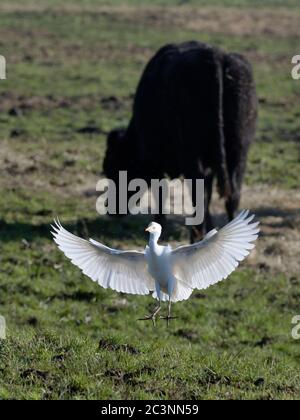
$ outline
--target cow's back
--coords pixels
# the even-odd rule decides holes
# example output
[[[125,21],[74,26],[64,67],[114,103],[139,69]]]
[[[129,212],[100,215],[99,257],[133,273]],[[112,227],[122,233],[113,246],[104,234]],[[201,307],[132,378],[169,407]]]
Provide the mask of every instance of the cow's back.
[[[198,156],[208,166],[213,159],[214,149],[211,139],[215,136],[217,120],[218,106],[215,102],[216,97],[213,93],[216,87],[217,67],[223,59],[223,55],[220,51],[205,44],[190,42],[179,45],[170,44],[164,47],[150,60],[143,74],[136,93],[133,118],[136,127],[138,156],[144,163],[144,167],[154,163],[158,166],[164,166],[165,172],[174,177],[184,173],[187,165]]]

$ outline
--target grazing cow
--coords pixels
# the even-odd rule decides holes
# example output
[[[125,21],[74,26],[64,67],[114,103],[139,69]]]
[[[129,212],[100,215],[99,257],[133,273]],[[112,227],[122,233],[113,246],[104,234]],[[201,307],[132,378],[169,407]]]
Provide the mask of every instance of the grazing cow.
[[[190,179],[205,178],[205,219],[203,224],[192,229],[192,241],[202,237],[213,225],[209,209],[214,178],[216,177],[219,195],[225,199],[227,213],[230,220],[234,217],[239,205],[242,182],[245,171],[248,149],[254,138],[257,115],[257,96],[251,66],[244,57],[238,54],[224,52],[214,47],[199,42],[189,42],[178,45],[170,44],[160,49],[149,62],[144,71],[136,91],[132,117],[126,130],[113,130],[108,137],[104,168],[106,176],[117,181],[119,170],[128,170],[128,178],[144,178],[149,184],[151,179],[174,178],[181,176]],[[195,193],[192,198],[195,206]]]

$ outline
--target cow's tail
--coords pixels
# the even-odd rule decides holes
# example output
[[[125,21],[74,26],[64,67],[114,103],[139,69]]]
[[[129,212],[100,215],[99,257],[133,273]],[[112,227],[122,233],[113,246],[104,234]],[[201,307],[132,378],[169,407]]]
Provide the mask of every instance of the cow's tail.
[[[215,138],[216,140],[215,144],[216,146],[215,153],[216,151],[216,159],[213,160],[217,163],[215,169],[217,177],[217,186],[220,197],[224,197],[225,198],[229,197],[231,193],[231,189],[228,171],[226,151],[225,143],[224,122],[223,101],[224,89],[223,80],[223,76],[222,59],[216,60],[217,64],[216,69],[216,79],[215,83],[216,89],[216,95],[215,99],[216,101],[217,119],[216,130],[217,130]]]

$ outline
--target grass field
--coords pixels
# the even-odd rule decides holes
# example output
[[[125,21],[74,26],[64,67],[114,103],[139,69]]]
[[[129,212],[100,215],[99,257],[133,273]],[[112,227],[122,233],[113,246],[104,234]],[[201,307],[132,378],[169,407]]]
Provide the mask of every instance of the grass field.
[[[300,53],[300,9],[298,0],[231,0],[81,1],[43,0],[39,1],[0,2],[0,54],[7,58],[7,80],[0,80],[0,311],[7,321],[7,339],[0,341],[0,399],[109,399],[113,398],[206,399],[300,399],[300,343],[291,338],[292,318],[300,312],[300,187],[299,163],[300,121],[299,103],[300,83],[291,78],[291,57]],[[134,90],[144,66],[156,49],[165,43],[191,39],[202,40],[246,55],[253,64],[259,93],[260,115],[256,142],[251,151],[242,205],[251,208],[262,222],[262,233],[256,251],[226,282],[203,292],[195,292],[189,301],[174,305],[174,313],[179,316],[168,329],[162,320],[156,327],[136,321],[154,306],[152,297],[134,297],[103,290],[81,274],[57,249],[49,235],[49,225],[57,214],[68,229],[85,237],[92,236],[109,245],[122,248],[142,248],[147,240],[144,229],[150,218],[130,217],[120,222],[99,217],[95,210],[96,197],[95,186],[101,172],[106,134],[110,129],[126,124],[130,115]],[[170,223],[169,240],[172,244],[188,241],[188,232],[177,219]],[[225,223],[222,204],[216,196],[212,207],[218,224]]]

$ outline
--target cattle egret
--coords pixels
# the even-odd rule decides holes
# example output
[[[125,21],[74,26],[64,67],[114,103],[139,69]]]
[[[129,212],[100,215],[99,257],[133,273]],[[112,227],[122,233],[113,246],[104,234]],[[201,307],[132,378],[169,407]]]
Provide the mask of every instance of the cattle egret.
[[[162,246],[158,244],[162,229],[160,225],[154,222],[150,223],[146,230],[150,235],[149,243],[143,252],[135,251],[123,251],[110,248],[92,239],[85,240],[72,234],[62,227],[59,221],[55,221],[52,234],[57,245],[72,262],[81,269],[83,273],[103,287],[112,289],[119,292],[142,295],[152,292],[152,296],[158,300],[159,304],[152,314],[141,319],[153,321],[153,325],[161,308],[161,301],[168,301],[168,312],[166,316],[159,318],[166,319],[168,324],[171,318],[171,303],[188,299],[194,289],[204,289],[228,277],[246,257],[254,246],[253,242],[257,239],[259,231],[258,222],[251,223],[255,215],[248,217],[250,211],[242,211],[236,218],[218,231],[214,229],[207,234],[202,241],[191,245],[181,246],[173,250],[170,246]]]

